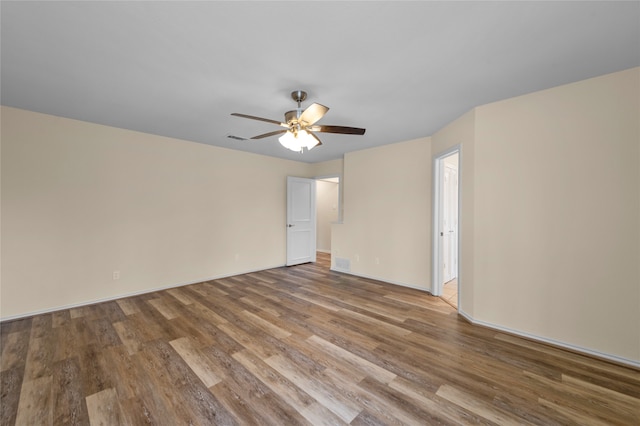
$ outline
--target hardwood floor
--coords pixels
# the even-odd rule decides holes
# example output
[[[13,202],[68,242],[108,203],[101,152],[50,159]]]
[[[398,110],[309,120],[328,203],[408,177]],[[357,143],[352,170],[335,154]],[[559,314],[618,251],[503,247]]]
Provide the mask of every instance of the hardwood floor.
[[[523,424],[555,425],[640,424],[640,371],[471,325],[442,300],[419,291],[329,271],[325,255],[315,264],[269,270],[8,322],[1,325],[1,425],[31,425],[60,424],[250,425]]]
[[[444,283],[442,290],[441,298],[446,302],[453,307],[457,309],[458,301],[458,287],[457,278],[455,278],[448,282]]]

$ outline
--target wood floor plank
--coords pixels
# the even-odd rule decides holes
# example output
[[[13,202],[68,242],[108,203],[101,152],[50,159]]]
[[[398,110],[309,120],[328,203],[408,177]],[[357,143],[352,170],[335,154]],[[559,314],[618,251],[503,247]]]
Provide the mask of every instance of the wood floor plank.
[[[529,424],[521,418],[516,418],[508,413],[504,412],[496,407],[494,407],[489,403],[467,392],[457,389],[452,386],[446,384],[441,386],[436,393],[436,395],[451,402],[472,412],[485,419],[487,419],[496,424],[500,425]]]
[[[86,397],[86,401],[89,419],[91,426],[101,426],[118,425],[123,423],[123,418],[117,394],[114,388],[109,388]]]
[[[371,413],[365,409],[351,422],[349,424],[353,426],[386,426],[390,424],[378,418]]]
[[[123,424],[128,425],[151,425],[162,424],[166,422],[168,418],[166,417],[160,417],[157,409],[151,406],[141,397],[136,397],[128,399],[122,399],[120,396],[119,400],[123,418]]]
[[[155,407],[162,407],[167,410],[162,417],[165,424],[217,424],[235,424],[233,417],[214,397],[195,374],[168,343],[160,340],[146,343],[142,349],[136,355],[139,368],[143,369],[150,384],[149,391]],[[143,393],[142,397],[147,397]]]
[[[172,288],[174,289],[170,289],[166,292],[175,298],[181,303],[185,305],[190,305],[196,302],[197,302],[197,300],[188,295],[182,288]]]
[[[53,425],[53,419],[52,376],[44,376],[33,380],[23,382],[16,417],[16,425]]]
[[[5,371],[14,368],[22,368],[24,365],[29,345],[30,333],[29,331],[19,331],[15,332],[9,333],[3,346],[1,355],[0,356],[0,371]]]
[[[364,377],[369,376],[381,382],[387,384],[398,376],[393,373],[336,345],[314,335],[306,340],[311,346],[319,351],[323,352],[327,355],[334,358],[347,365],[351,372],[358,371]]]
[[[241,351],[234,354],[233,357],[273,391],[277,394],[283,396],[293,408],[297,410],[300,414],[312,424],[317,425],[334,425],[343,424],[342,420],[333,413],[319,403],[305,392],[253,354],[247,351]]]
[[[437,410],[429,410],[423,405],[411,399],[405,397],[405,395],[373,379],[367,377],[358,385],[364,394],[362,398],[366,411],[376,418],[381,420],[389,424],[405,424],[409,425],[434,424],[455,424],[458,422],[450,422],[447,418],[443,416],[442,411],[439,406]]]
[[[263,359],[267,358],[277,353],[271,345],[267,344],[261,339],[255,337],[241,328],[231,323],[226,323],[224,324],[218,325],[218,328],[228,335],[243,347],[258,355]]]
[[[211,323],[215,325],[223,324],[228,322],[228,320],[222,317],[212,310],[200,303],[197,302],[189,306],[192,313],[198,314],[200,318]]]
[[[127,349],[129,355],[136,353],[140,348],[144,341],[136,329],[132,326],[128,320],[117,322],[112,324],[122,342]]]
[[[96,309],[96,313],[92,316],[94,320],[104,320],[110,322],[115,322],[123,320],[127,317],[125,314],[117,302],[118,301],[110,301],[94,305],[92,306]]]
[[[544,386],[545,400],[551,404],[544,405],[550,407],[554,401],[565,399],[567,395],[571,396],[571,401],[565,404],[568,409],[589,414],[592,418],[604,420],[613,415],[631,424],[640,424],[640,400],[611,390],[607,390],[599,386],[563,375],[560,381],[553,380],[528,372],[523,373],[528,377]],[[538,395],[542,394],[543,390],[539,390]]]
[[[454,404],[447,404],[437,398],[435,393],[427,391],[422,387],[408,380],[401,377],[396,377],[393,381],[389,383],[389,387],[397,391],[402,394],[407,398],[412,400],[419,404],[422,408],[431,413],[436,413],[440,416],[453,424],[478,424],[490,421]]]
[[[54,391],[53,396],[53,423],[57,425],[68,424],[74,425],[89,424],[89,416],[82,386],[83,380],[82,381],[83,373],[79,363],[75,357],[70,359],[66,359],[55,364],[52,369],[52,386]]]
[[[104,351],[95,344],[90,344],[79,349],[77,358],[82,374],[79,378],[81,381],[83,391],[85,395],[91,395],[114,386],[113,379],[109,366],[105,361],[104,355]]]
[[[122,310],[126,315],[131,315],[140,312],[140,308],[137,305],[132,299],[133,298],[126,298],[124,299],[118,299],[116,302]]]
[[[243,423],[254,424],[307,424],[306,420],[281,396],[275,393],[258,378],[233,357],[226,353],[217,352],[216,362],[225,367],[225,375],[223,381],[210,388],[211,393],[231,412],[235,414]],[[252,390],[247,393],[247,389]]]
[[[1,334],[0,342],[4,343],[4,338],[7,334],[18,332],[25,331],[29,332],[32,327],[33,323],[33,317],[28,317],[5,322],[0,324],[0,336]]]
[[[266,363],[299,387],[303,389],[325,407],[331,411],[347,423],[351,422],[361,411],[362,407],[355,403],[338,389],[332,388],[326,383],[318,381],[314,377],[284,358],[280,355],[276,355],[265,360]]]
[[[80,306],[82,307],[73,308],[69,309],[70,317],[72,319],[83,317],[91,315],[91,311],[90,307],[86,306]]]
[[[246,274],[0,323],[0,425],[62,424],[198,425],[321,425],[530,424],[550,426],[605,424],[616,425],[640,424],[640,370],[467,323],[444,301],[421,291],[328,270],[330,255],[318,253],[318,262]]]
[[[16,367],[0,372],[0,425],[13,425],[15,424],[18,407],[23,380],[23,369],[21,369]]]
[[[609,426],[612,424],[608,421],[602,420],[593,417],[580,411],[557,404],[540,397],[539,402],[542,406],[548,407],[556,412],[560,415],[566,418],[566,423],[595,426]],[[627,423],[618,423],[622,425]]]
[[[320,307],[332,311],[337,311],[342,309],[331,302],[322,300],[322,298],[310,296],[302,292],[293,292],[292,294],[293,296],[319,306]]]
[[[259,328],[263,331],[278,339],[285,338],[291,335],[291,333],[266,320],[259,316],[245,310],[239,314],[244,317],[251,323],[255,326]]]
[[[208,298],[211,297],[215,297],[228,296],[228,293],[223,290],[210,282],[203,283],[197,284],[190,286],[191,289],[202,297]],[[215,282],[218,284],[224,284],[224,281],[218,280]]]
[[[182,338],[171,341],[170,344],[200,379],[207,388],[213,386],[221,381],[221,378],[214,373],[207,360],[189,339],[187,336]]]
[[[39,338],[44,337],[51,334],[53,325],[52,314],[44,314],[33,317],[31,332],[31,338]]]
[[[388,322],[383,321],[373,317],[359,313],[359,312],[342,309],[336,314],[341,314],[354,320],[354,324],[361,324],[364,329],[369,329],[374,330],[378,333],[388,333],[388,335],[395,337],[400,337],[409,335],[411,331]]]
[[[347,327],[345,323],[340,321],[336,321],[330,317],[322,317],[314,316],[308,320],[308,328],[315,334],[342,347],[351,347],[351,352],[357,352],[359,347],[361,351],[371,351],[378,347],[381,343],[376,338]]]
[[[98,319],[91,321],[89,325],[96,338],[96,340],[100,347],[105,347],[121,345],[122,343],[118,334],[113,326],[113,323],[106,318],[98,318]],[[118,322],[120,319],[118,317]]]
[[[25,370],[24,375],[26,380],[32,380],[44,376],[51,376],[51,368],[53,364],[55,343],[53,334],[48,334],[50,335],[30,339],[29,348],[26,358]]]
[[[244,296],[240,299],[247,304],[253,306],[259,310],[267,312],[273,316],[280,317],[280,311],[272,307],[272,305],[265,303],[264,299],[262,300],[256,300],[257,298],[249,296]]]
[[[148,303],[158,310],[166,319],[173,319],[178,317],[180,315],[176,311],[171,305],[171,304],[164,300],[159,298],[148,300]]]
[[[566,374],[562,374],[562,382],[566,385],[583,392],[591,398],[597,398],[602,400],[607,404],[613,407],[617,411],[629,411],[629,413],[637,416],[635,420],[640,424],[640,399],[582,380],[570,376]]]
[[[149,366],[146,360],[142,359],[139,352],[130,356],[124,347],[110,347],[105,352],[105,357],[114,368],[112,370],[113,380],[126,421],[125,424],[137,425],[142,424],[177,424],[178,419],[174,417],[174,410],[167,402],[164,388],[158,389],[158,384],[156,378],[157,372],[153,365]]]
[[[130,399],[140,395],[144,395],[149,392],[150,383],[148,383],[144,370],[138,365],[136,356],[129,353],[126,347],[124,345],[105,348],[102,354],[105,360],[105,364],[109,366],[109,372],[113,383],[117,393],[122,400]]]
[[[276,337],[276,335],[271,334],[277,338],[283,338],[293,336],[301,340],[303,340],[309,337],[313,334],[308,328],[306,321],[309,317],[298,314],[299,315],[292,315],[274,316],[270,311],[260,310],[257,312],[252,314],[259,318],[258,322],[265,321],[283,331],[280,337]]]
[[[70,315],[69,310],[60,310],[62,311],[53,312],[52,315],[52,327],[55,328],[61,327],[67,324],[70,319]]]

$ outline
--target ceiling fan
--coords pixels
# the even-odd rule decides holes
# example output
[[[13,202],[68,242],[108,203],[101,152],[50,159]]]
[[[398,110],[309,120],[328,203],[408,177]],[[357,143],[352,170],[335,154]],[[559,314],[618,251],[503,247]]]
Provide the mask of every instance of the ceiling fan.
[[[282,145],[290,150],[303,153],[304,148],[310,151],[313,147],[323,144],[313,132],[361,135],[365,134],[365,129],[360,128],[330,125],[320,125],[314,124],[318,121],[326,114],[329,108],[318,103],[314,103],[304,110],[301,107],[301,102],[307,98],[307,92],[298,90],[291,93],[292,99],[297,102],[297,109],[285,113],[285,121],[281,122],[274,120],[238,113],[232,113],[231,115],[275,124],[285,128],[280,130],[270,132],[252,137],[251,139],[260,139],[278,135],[283,135],[278,139]]]

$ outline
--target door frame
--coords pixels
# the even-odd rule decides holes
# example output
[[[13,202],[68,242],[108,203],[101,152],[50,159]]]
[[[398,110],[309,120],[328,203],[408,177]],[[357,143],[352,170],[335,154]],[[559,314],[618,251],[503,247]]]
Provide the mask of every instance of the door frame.
[[[461,257],[461,223],[460,219],[461,215],[461,206],[462,156],[462,148],[461,144],[457,144],[433,157],[433,197],[432,202],[433,210],[432,215],[433,219],[432,228],[432,280],[431,293],[435,296],[442,296],[443,262],[443,242],[441,237],[443,213],[444,177],[444,158],[457,153],[458,155],[458,179],[457,244],[457,270],[456,274],[458,282],[458,311],[460,308],[460,298],[462,287],[462,278],[460,273]]]

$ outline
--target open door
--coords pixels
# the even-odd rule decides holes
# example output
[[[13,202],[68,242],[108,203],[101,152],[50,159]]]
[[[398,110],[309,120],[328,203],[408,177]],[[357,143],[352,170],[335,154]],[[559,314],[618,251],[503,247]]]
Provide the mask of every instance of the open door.
[[[460,249],[459,218],[460,212],[459,208],[460,192],[459,186],[461,169],[460,157],[461,149],[460,145],[457,145],[434,157],[433,194],[433,215],[432,286],[431,293],[435,296],[442,296],[444,282],[456,283],[455,296],[459,300],[460,290],[459,263]],[[457,278],[457,282],[452,281]]]
[[[286,265],[291,266],[303,263],[312,262],[316,262],[316,183],[314,179],[309,179],[294,177],[287,177],[287,250],[287,256]]]
[[[442,193],[443,204],[442,208],[443,214],[441,222],[443,235],[442,239],[443,247],[443,275],[442,282],[445,283],[457,278],[458,264],[458,249],[457,245],[458,239],[458,184],[457,161],[457,155],[454,154],[444,159],[443,194]],[[452,164],[447,161],[450,157],[455,157],[456,164]]]

